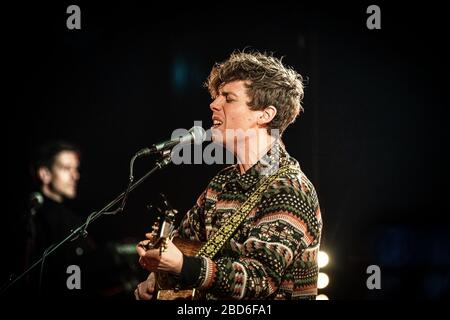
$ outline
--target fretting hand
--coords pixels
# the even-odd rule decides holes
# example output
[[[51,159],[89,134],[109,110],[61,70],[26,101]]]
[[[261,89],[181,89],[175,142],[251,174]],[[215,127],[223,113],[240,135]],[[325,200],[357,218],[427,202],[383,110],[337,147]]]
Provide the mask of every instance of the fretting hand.
[[[151,249],[147,250],[145,248],[150,240],[146,240],[142,241],[136,246],[136,250],[140,257],[139,260],[140,265],[145,269],[151,272],[162,271],[171,273],[179,275],[181,271],[183,263],[183,255],[181,251],[175,246],[171,240],[167,239],[165,246],[165,250],[160,250],[160,248]]]

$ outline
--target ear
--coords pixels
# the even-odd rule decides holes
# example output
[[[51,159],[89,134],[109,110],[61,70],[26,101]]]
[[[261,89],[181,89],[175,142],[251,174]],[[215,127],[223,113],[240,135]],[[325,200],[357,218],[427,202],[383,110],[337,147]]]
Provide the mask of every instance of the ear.
[[[261,113],[259,117],[258,118],[258,123],[260,126],[264,126],[271,122],[276,115],[277,111],[277,109],[273,106],[269,106],[262,110],[261,109]]]
[[[40,167],[38,170],[38,176],[41,181],[43,185],[45,185],[49,184],[52,178],[52,175],[50,171],[47,167]]]

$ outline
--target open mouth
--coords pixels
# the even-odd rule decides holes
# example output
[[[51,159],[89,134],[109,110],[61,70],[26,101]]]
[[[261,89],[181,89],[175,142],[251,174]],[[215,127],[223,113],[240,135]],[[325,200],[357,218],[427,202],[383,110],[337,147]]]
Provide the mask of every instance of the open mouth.
[[[222,121],[215,119],[213,121],[213,128],[215,128],[215,129],[221,126],[223,123]]]

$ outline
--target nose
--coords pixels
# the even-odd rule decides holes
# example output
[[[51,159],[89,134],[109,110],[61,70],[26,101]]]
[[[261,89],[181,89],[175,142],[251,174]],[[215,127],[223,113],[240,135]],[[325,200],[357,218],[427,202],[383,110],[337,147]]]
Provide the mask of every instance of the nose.
[[[222,104],[220,100],[220,96],[216,98],[215,97],[214,101],[212,101],[210,105],[210,109],[213,111],[220,111],[222,107]]]
[[[76,169],[72,170],[71,174],[72,178],[74,181],[78,181],[80,178],[80,174],[78,170],[79,169]]]

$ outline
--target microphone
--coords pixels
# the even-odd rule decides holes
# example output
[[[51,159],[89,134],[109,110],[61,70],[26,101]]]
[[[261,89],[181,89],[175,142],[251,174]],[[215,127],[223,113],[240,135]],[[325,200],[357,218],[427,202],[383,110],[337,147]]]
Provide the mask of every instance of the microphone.
[[[44,198],[42,194],[39,192],[33,192],[30,194],[29,201],[29,206],[32,211],[33,215],[35,213],[37,209],[38,209],[42,206],[44,202]]]
[[[179,137],[164,141],[153,145],[149,148],[144,148],[136,153],[136,157],[153,154],[170,149],[177,145],[181,143],[186,144],[192,143],[197,144],[201,144],[205,139],[205,135],[206,135],[205,131],[202,127],[198,126],[194,126],[187,132],[185,134],[179,135]]]

